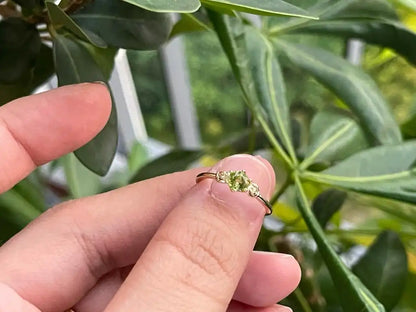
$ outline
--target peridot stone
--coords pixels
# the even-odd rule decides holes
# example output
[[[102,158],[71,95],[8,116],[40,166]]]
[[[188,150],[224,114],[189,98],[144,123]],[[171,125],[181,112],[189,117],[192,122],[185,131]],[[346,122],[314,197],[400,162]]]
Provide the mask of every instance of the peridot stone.
[[[228,185],[232,191],[246,192],[248,188],[251,183],[251,181],[246,174],[247,173],[243,170],[238,170],[240,171],[230,171],[226,181],[225,181]]]

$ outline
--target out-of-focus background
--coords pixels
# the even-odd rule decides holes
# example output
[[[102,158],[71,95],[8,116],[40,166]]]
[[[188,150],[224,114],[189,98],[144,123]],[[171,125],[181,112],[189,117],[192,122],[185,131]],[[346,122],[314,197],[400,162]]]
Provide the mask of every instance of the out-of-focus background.
[[[120,49],[117,54],[110,82],[118,114],[119,139],[115,158],[107,175],[101,178],[85,168],[72,154],[41,167],[11,190],[0,196],[0,243],[4,242],[49,207],[69,199],[93,195],[159,174],[201,165],[210,166],[222,157],[235,152],[251,152],[264,155],[277,169],[277,180],[282,185],[290,174],[281,158],[270,146],[246,104],[241,89],[215,31],[210,29],[205,31],[185,32],[173,37],[157,50],[143,51]],[[406,246],[406,251],[401,250],[402,259],[408,267],[407,275],[398,282],[400,291],[387,310],[398,312],[416,311],[416,237],[415,220],[406,222],[406,213],[414,215],[414,205],[402,202],[327,189],[321,185],[305,182],[303,186],[308,199],[316,199],[320,193],[328,191],[324,204],[331,205],[336,202],[326,235],[340,257],[351,269],[373,245],[377,256],[370,261],[387,261],[377,266],[389,270],[390,259],[374,241],[383,230],[395,231]],[[275,205],[275,214],[267,218],[256,248],[261,250],[282,251],[294,254],[302,264],[303,278],[300,287],[284,302],[296,311],[343,311],[326,267],[296,206],[295,190],[286,184]],[[405,139],[416,138],[416,67],[390,48],[372,45],[358,39],[320,34],[291,34],[290,42],[321,48],[343,58],[372,77],[390,107]],[[308,143],[311,121],[316,113],[332,107],[347,108],[346,104],[325,85],[285,59],[281,57],[280,62],[286,85],[288,106],[294,121],[292,125],[293,139],[298,155],[303,157]],[[416,32],[416,2],[412,0],[391,1],[404,25]],[[246,14],[247,20],[261,28],[268,24],[285,22],[288,17],[272,18]],[[57,77],[53,76],[33,92],[41,92],[58,86]],[[308,0],[294,0],[289,2],[305,8],[311,6]],[[6,91],[9,87],[0,83],[0,102]],[[390,284],[383,284],[379,296],[383,297]],[[207,17],[199,11],[195,16],[205,23]],[[392,232],[386,232],[379,241],[384,243]],[[172,14],[176,22],[181,18],[178,14]],[[313,170],[321,171],[319,162]],[[46,37],[47,45],[51,46],[51,39]],[[361,277],[359,268],[353,271]]]

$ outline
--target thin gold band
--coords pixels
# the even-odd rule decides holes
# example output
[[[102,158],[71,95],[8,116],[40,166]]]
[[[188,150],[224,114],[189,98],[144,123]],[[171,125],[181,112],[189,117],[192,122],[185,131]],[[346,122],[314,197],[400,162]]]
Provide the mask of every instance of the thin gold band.
[[[261,201],[265,205],[266,209],[266,215],[271,215],[273,211],[272,210],[272,205],[265,199],[261,196],[257,185],[251,181],[243,170],[237,171],[230,171],[208,172],[202,172],[196,176],[196,183],[198,183],[204,179],[208,178],[210,179],[214,179],[218,182],[228,184],[228,185],[232,191],[246,192],[252,197],[254,197]],[[233,189],[231,183],[227,177],[231,175],[235,175],[238,174],[240,178],[245,179],[244,181],[248,187],[244,187],[243,190],[237,189]]]

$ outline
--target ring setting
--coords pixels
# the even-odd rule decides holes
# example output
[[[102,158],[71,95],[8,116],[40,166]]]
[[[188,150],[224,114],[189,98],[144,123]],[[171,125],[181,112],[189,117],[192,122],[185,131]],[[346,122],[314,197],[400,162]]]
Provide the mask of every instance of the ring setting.
[[[249,178],[244,170],[226,170],[228,171],[208,172],[204,172],[197,175],[196,180],[197,183],[203,179],[208,178],[214,179],[218,182],[223,183],[228,185],[231,191],[236,192],[243,192],[248,193],[249,196],[254,197],[260,200],[267,208],[266,215],[272,214],[272,207],[270,203],[261,196],[259,186],[255,183]]]

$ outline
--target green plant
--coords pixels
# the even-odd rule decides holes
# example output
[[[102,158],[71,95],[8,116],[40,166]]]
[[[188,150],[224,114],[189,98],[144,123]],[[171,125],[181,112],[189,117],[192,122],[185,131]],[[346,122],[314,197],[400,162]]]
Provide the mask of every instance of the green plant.
[[[253,117],[252,132],[230,142],[202,151],[175,151],[140,168],[133,177],[134,181],[175,170],[181,170],[204,154],[217,155],[233,151],[250,151],[267,148],[278,165],[279,188],[273,198],[276,214],[285,224],[282,230],[264,231],[258,244],[259,248],[288,251],[310,261],[301,261],[305,273],[300,287],[288,301],[298,311],[390,311],[400,302],[397,311],[415,310],[414,300],[409,296],[400,301],[405,288],[408,270],[407,254],[415,258],[416,188],[415,166],[416,156],[416,142],[412,140],[403,141],[401,129],[376,84],[366,73],[350,64],[341,57],[324,49],[301,43],[305,35],[334,36],[342,38],[359,38],[368,43],[392,49],[412,64],[416,64],[416,35],[401,23],[392,4],[383,0],[315,0],[305,5],[305,1],[201,0],[168,1],[164,0],[95,1],[88,3],[64,0],[57,6],[52,2],[35,1],[3,1],[0,12],[5,18],[0,23],[0,79],[2,91],[0,100],[4,102],[29,92],[56,69],[60,85],[84,81],[107,80],[112,67],[112,61],[117,48],[154,49],[170,36],[192,31],[212,31],[216,33],[242,91],[243,97]],[[288,63],[310,75],[333,92],[340,101],[324,104],[319,111],[312,111],[310,123],[299,121],[287,101],[285,81],[280,65]],[[114,113],[106,127],[94,140],[74,153],[87,167],[99,174],[106,173],[114,155],[117,133]],[[356,207],[367,209],[359,212],[361,217],[367,217],[367,211],[374,207],[383,212],[374,219],[378,227],[347,229],[340,227],[342,210]],[[342,261],[340,255],[351,246],[362,243],[362,235],[378,236],[358,262],[351,268]],[[315,256],[307,245],[296,246],[284,235],[307,230],[312,235],[321,256]],[[163,12],[181,12],[183,17],[173,28],[170,17]],[[261,15],[262,27],[258,29],[244,12]],[[268,144],[259,144],[257,132],[268,139]],[[408,277],[408,288],[415,283],[415,272]],[[53,42],[53,53],[48,46],[40,44],[42,40]],[[11,34],[25,38],[25,48]],[[403,128],[408,137],[412,127],[407,123]],[[339,297],[335,297],[329,284],[338,290]],[[190,14],[199,9],[201,2],[203,7],[197,15]],[[23,7],[22,13],[17,10],[16,2]],[[10,63],[18,69],[11,74]],[[386,215],[390,221],[382,223]],[[53,54],[55,67],[50,62]]]

